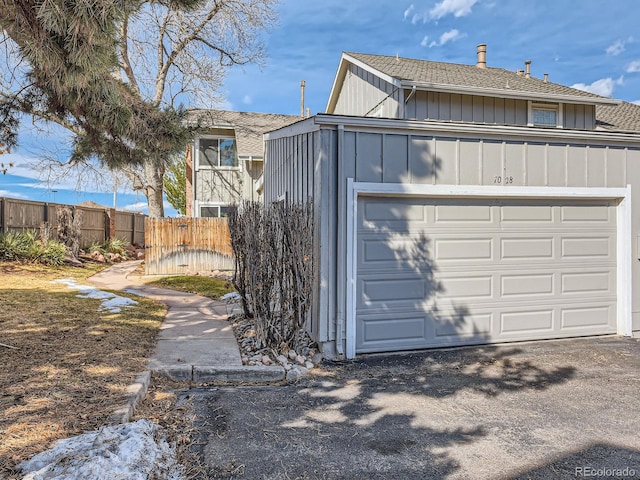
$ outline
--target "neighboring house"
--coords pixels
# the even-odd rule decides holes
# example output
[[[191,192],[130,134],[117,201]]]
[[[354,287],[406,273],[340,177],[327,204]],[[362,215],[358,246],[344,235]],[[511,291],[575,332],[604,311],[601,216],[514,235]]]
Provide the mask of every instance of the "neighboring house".
[[[486,46],[480,45],[476,66],[351,53],[343,53],[325,113],[267,134],[264,182],[265,202],[286,198],[293,202],[312,198],[315,205],[317,282],[309,330],[328,357],[354,357],[357,353],[607,334],[640,336],[640,107],[560,85],[531,76],[529,61],[518,73],[486,66]]]
[[[215,110],[190,110],[186,121],[191,125],[199,127],[204,132],[196,136],[193,144],[187,151],[187,216],[198,217],[221,217],[226,215],[229,206],[242,200],[262,200],[258,181],[262,175],[264,155],[263,150],[263,134],[299,120],[298,116]]]

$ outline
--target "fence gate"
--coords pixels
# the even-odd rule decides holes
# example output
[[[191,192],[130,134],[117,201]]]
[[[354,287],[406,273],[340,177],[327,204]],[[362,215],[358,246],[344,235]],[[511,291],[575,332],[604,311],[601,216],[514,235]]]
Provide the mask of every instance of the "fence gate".
[[[235,267],[227,220],[226,218],[147,218],[145,222],[145,263],[147,275],[168,274],[207,273],[216,270],[231,270]]]

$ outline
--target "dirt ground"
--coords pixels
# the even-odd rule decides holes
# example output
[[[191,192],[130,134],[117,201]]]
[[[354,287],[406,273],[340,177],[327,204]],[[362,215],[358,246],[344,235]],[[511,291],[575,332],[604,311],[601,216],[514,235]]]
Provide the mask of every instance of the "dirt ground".
[[[105,266],[90,265],[84,268],[63,267],[57,268],[0,261],[0,344],[0,440],[0,478],[12,478],[16,475],[15,466],[21,461],[48,448],[53,441],[95,429],[109,422],[111,414],[126,400],[126,390],[138,374],[146,369],[147,358],[155,344],[155,339],[166,310],[165,306],[149,300],[118,291],[118,295],[129,297],[139,303],[118,313],[98,310],[102,302],[98,299],[78,298],[78,292],[53,280],[69,278],[87,286],[86,278]]]
[[[593,476],[600,478],[640,478],[640,344],[638,340],[613,337],[593,338],[421,352],[398,355],[368,355],[351,362],[327,364],[313,377],[297,384],[282,386],[201,388],[182,393],[182,401],[193,403],[198,435],[194,447],[207,467],[208,478],[283,479],[571,479]]]

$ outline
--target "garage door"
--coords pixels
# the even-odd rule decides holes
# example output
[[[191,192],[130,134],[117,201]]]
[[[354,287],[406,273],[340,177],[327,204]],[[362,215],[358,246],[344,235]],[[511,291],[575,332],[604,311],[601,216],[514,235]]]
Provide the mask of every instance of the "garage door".
[[[361,197],[358,201],[356,337],[356,352],[369,352],[616,333],[616,205],[608,201],[527,200],[455,200],[378,197]]]

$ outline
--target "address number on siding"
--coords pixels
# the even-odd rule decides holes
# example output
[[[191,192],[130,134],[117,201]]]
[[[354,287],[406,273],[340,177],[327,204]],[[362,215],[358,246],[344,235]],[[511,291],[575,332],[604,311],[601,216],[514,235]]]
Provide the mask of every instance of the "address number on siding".
[[[494,184],[512,184],[514,180],[515,179],[511,176],[507,176],[501,177],[503,176],[494,176]]]

